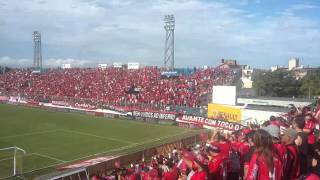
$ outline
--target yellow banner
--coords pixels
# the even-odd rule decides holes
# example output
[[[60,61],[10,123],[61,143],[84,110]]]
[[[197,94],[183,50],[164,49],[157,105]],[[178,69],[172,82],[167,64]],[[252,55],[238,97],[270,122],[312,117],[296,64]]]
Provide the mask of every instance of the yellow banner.
[[[240,122],[241,120],[241,112],[240,108],[233,107],[217,104],[210,103],[212,104],[208,104],[208,118],[221,120],[225,120],[231,122]]]

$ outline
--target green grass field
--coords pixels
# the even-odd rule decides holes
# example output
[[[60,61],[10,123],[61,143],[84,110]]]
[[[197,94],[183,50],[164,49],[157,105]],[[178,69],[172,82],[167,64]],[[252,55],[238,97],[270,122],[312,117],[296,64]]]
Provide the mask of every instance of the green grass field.
[[[32,108],[17,106],[0,104],[0,148],[15,146],[22,148],[27,152],[23,159],[23,170],[25,177],[34,173],[38,175],[53,171],[55,166],[90,157],[100,154],[113,154],[123,152],[128,152],[157,145],[162,143],[194,134],[196,131],[170,126],[149,124],[141,122],[119,119],[114,119],[84,115],[73,113],[64,113]],[[0,151],[0,178],[6,176],[11,168],[12,164],[12,152]]]

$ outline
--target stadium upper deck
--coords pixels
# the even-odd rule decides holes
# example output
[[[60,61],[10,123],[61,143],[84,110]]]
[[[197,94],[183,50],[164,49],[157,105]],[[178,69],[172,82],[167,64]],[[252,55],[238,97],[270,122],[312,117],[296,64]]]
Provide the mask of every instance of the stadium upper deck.
[[[233,77],[232,72],[227,69],[215,69],[211,68],[204,70],[199,70],[189,76],[180,75],[176,78],[162,78],[160,70],[155,67],[148,67],[137,70],[129,70],[113,68],[108,68],[104,70],[98,69],[79,69],[79,68],[60,70],[50,70],[44,73],[34,73],[30,70],[12,70],[0,76],[0,92],[7,93],[14,93],[26,96],[35,100],[45,99],[54,100],[64,100],[69,99],[85,100],[86,103],[119,104],[151,104],[161,106],[174,105],[192,107],[198,107],[201,102],[201,97],[206,96],[211,90],[213,85],[224,84],[232,81]]]

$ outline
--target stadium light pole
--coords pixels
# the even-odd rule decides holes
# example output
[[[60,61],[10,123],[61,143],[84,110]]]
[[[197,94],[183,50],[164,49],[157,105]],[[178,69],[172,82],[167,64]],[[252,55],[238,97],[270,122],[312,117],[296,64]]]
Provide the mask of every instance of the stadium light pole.
[[[168,71],[174,70],[174,35],[175,23],[175,19],[174,15],[165,15],[164,18],[164,28],[166,31],[165,45],[164,56],[164,68]]]
[[[34,64],[33,64],[35,69],[40,70],[41,70],[42,66],[42,54],[41,39],[41,35],[40,31],[34,31],[33,33],[34,49]]]

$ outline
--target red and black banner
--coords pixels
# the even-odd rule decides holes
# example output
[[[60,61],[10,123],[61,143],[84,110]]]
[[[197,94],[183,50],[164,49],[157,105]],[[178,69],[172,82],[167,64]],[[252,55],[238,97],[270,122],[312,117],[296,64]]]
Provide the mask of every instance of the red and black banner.
[[[176,121],[178,122],[191,124],[195,124],[202,127],[206,126],[218,128],[221,128],[232,131],[236,131],[243,128],[243,125],[237,123],[229,122],[222,120],[218,120],[210,119],[202,117],[188,115],[184,115],[180,117],[177,117]]]

